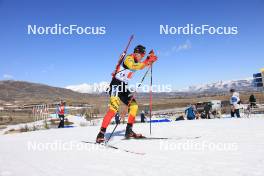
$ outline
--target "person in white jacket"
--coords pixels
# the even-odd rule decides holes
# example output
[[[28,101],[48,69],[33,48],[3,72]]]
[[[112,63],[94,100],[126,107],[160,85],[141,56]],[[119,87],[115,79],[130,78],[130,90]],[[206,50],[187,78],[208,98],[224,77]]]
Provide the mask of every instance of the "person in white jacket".
[[[231,88],[230,93],[232,93],[232,95],[230,99],[231,111],[231,117],[235,117],[235,113],[236,114],[237,118],[240,118],[240,111],[239,113],[240,106],[240,102],[239,93],[237,92],[233,89],[232,90]]]

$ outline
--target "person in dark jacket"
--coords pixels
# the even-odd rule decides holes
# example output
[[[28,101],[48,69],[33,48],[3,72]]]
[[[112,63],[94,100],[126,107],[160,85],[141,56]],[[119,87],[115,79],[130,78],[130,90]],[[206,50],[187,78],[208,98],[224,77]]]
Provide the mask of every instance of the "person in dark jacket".
[[[145,123],[145,113],[142,109],[141,115],[140,113],[141,117],[141,123]]]
[[[210,114],[212,107],[211,103],[206,103],[205,107],[204,105],[205,117],[207,119],[211,119],[210,116]]]
[[[251,108],[256,107],[256,99],[254,95],[252,95],[254,94],[250,95],[249,99],[250,105]]]

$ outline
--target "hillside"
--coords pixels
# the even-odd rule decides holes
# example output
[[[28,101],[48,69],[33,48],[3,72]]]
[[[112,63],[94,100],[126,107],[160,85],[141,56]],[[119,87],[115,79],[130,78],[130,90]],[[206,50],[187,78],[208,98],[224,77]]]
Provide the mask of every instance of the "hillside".
[[[68,89],[56,87],[54,87],[42,84],[26,82],[22,81],[14,81],[8,80],[6,81],[0,81],[0,99],[6,101],[10,102],[15,101],[37,102],[54,101],[56,101],[60,99],[79,100],[83,100],[84,101],[89,97],[93,96],[94,95],[78,93]]]

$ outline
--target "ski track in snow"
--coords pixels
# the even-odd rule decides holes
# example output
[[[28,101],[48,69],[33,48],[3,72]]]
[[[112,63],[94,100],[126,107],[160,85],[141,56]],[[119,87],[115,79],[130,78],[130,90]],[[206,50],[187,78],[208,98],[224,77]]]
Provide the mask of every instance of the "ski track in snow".
[[[260,176],[264,175],[264,114],[262,117],[247,119],[240,119],[232,118],[190,121],[182,121],[167,123],[152,123],[152,137],[167,137],[173,139],[165,140],[123,140],[125,125],[120,125],[109,143],[110,144],[123,149],[145,153],[145,155],[138,155],[96,145],[83,143],[80,141],[94,141],[100,127],[96,126],[79,127],[66,129],[55,129],[16,134],[0,135],[0,176],[24,176],[28,175],[43,176],[69,176],[76,175],[81,176],[94,175],[103,176],[107,175],[124,176],[135,176],[142,175],[146,176],[171,175],[220,176],[218,175],[233,176],[249,175],[252,176]],[[164,143],[173,146],[188,143],[202,144],[204,142],[215,144],[235,144],[236,149],[224,151],[222,150],[211,150],[207,149],[201,150],[189,149],[185,150],[172,148],[168,149],[162,147]],[[62,144],[67,144],[71,143],[77,146],[67,150],[51,149],[35,151],[27,149],[29,142],[43,145],[56,142]],[[149,135],[149,123],[144,124],[135,124],[133,129],[137,132],[141,132],[147,136]],[[106,132],[110,133],[115,125],[111,125]],[[191,139],[197,136],[202,136],[197,139]]]

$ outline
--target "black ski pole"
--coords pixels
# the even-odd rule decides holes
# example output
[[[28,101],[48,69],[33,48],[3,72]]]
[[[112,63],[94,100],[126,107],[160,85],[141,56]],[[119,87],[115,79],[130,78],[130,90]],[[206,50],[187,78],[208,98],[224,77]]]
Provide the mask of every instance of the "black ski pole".
[[[151,79],[150,77],[150,134],[151,136],[151,131],[152,133],[151,128],[152,113],[152,65],[151,63],[150,70],[151,70],[150,75]]]

